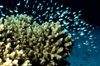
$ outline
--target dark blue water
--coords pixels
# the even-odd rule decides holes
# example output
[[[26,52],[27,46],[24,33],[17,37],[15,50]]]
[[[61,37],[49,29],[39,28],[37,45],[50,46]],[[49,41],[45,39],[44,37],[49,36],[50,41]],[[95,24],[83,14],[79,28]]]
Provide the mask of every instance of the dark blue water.
[[[88,8],[91,6],[87,6],[83,4],[88,4],[83,1],[83,3],[77,0],[78,1],[72,1],[56,0],[15,0],[17,1],[11,0],[0,0],[0,17],[4,18],[7,14],[8,15],[25,14],[33,16],[33,20],[39,22],[37,23],[41,24],[46,21],[49,22],[56,21],[54,22],[59,21],[62,25],[63,29],[64,29],[70,33],[71,33],[73,37],[72,37],[75,41],[74,46],[73,46],[71,55],[66,59],[70,64],[70,66],[100,66],[99,61],[100,63],[100,32],[99,21],[97,16],[94,10],[95,9],[94,7],[93,12],[91,8]],[[90,21],[92,22],[89,22]]]
[[[89,38],[89,37],[76,40],[75,45],[73,48],[71,56],[66,60],[70,61],[71,65],[69,66],[100,66],[100,27],[96,28],[92,33],[93,34],[95,38],[93,42],[95,43],[92,43],[88,42],[87,45],[82,43],[84,43],[84,41],[87,41],[85,40]]]

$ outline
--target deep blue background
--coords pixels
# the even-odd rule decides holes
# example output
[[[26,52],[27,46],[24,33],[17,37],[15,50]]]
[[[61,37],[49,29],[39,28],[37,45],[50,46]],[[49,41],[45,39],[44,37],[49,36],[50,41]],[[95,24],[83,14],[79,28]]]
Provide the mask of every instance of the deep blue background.
[[[57,1],[60,5],[61,3],[67,6],[73,7],[72,8],[72,9],[77,11],[78,10],[82,10],[82,16],[83,14],[82,18],[87,22],[91,24],[93,24],[99,26],[100,26],[100,21],[99,23],[100,19],[100,1],[98,0],[55,0],[53,1]],[[13,9],[14,7],[15,5],[16,7],[16,3],[19,3],[17,2],[21,0],[0,0],[0,5],[4,4],[2,5],[9,7]],[[39,0],[37,1],[41,1],[43,0]],[[50,0],[46,0],[47,2]],[[20,9],[22,10],[25,8],[21,9],[23,8]],[[13,2],[15,3],[10,3]]]
[[[98,0],[73,0],[73,5],[74,9],[83,9],[83,11],[85,16],[84,17],[87,22],[100,26],[100,1]]]
[[[89,24],[94,24],[98,26],[100,26],[100,1],[98,0],[63,0],[66,1],[65,3],[67,6],[66,2],[68,2],[69,5],[75,10],[80,10],[78,9],[83,10],[83,14],[81,15],[83,15],[82,18],[84,18],[86,22],[91,23]]]

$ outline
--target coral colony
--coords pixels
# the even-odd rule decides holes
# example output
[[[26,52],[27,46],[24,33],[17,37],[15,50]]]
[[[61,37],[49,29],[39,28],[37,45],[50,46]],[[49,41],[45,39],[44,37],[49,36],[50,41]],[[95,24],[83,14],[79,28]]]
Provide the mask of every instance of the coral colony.
[[[20,0],[14,5],[12,5],[13,9],[4,4],[0,5],[0,17],[1,15],[0,22],[0,66],[31,66],[35,64],[39,65],[40,66],[59,66],[61,61],[62,63],[62,64],[66,66],[66,63],[63,62],[67,60],[65,59],[70,55],[70,51],[73,44],[72,36],[75,37],[74,40],[76,40],[80,38],[79,36],[76,37],[76,32],[79,34],[77,35],[84,36],[85,34],[86,31],[88,35],[89,34],[92,32],[87,30],[89,29],[87,28],[95,29],[91,27],[93,26],[92,25],[86,24],[86,22],[79,18],[81,14],[80,15],[81,11],[75,12],[71,11],[71,8],[69,7],[64,7],[64,5],[60,4],[58,6],[58,3],[51,0],[47,2],[45,0],[41,1],[35,0],[34,1],[28,0]],[[9,2],[12,4],[14,4],[14,2]]]
[[[58,60],[58,61],[70,54],[69,52],[69,48],[67,47],[72,46],[73,40],[71,40],[71,34],[68,34],[68,36],[66,36],[66,32],[65,30],[61,30],[61,24],[58,22],[54,23],[53,21],[50,25],[48,22],[46,22],[41,25],[40,25],[35,22],[32,22],[32,18],[33,17],[30,17],[26,15],[21,16],[17,14],[16,16],[12,15],[10,16],[6,16],[5,20],[4,18],[4,23],[2,23],[3,21],[1,20],[3,20],[1,17],[0,22],[0,66],[14,66],[12,65],[20,66],[18,65],[27,66],[32,66],[32,63],[35,62],[39,62],[40,65],[46,65],[48,66],[57,65],[56,61],[54,60]],[[32,23],[31,25],[31,21]],[[24,62],[21,62],[22,61]]]

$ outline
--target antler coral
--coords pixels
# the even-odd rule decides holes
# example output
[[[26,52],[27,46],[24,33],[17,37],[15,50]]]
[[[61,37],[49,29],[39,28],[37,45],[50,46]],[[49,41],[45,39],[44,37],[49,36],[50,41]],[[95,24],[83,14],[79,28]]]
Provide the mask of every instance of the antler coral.
[[[41,25],[40,25],[35,22],[32,23],[32,17],[25,15],[18,15],[18,14],[15,16],[13,15],[9,17],[10,16],[6,16],[5,20],[4,18],[4,23],[2,19],[0,19],[0,65],[3,66],[15,65],[17,66],[21,65],[22,66],[32,66],[33,63],[35,63],[39,62],[40,65],[43,65],[50,66],[59,64],[55,61],[58,60],[58,61],[60,60],[68,55],[69,55],[69,49],[68,47],[72,46],[73,40],[71,38],[71,34],[66,35],[66,31],[65,30],[61,30],[61,24],[59,22],[53,23],[55,22],[50,23],[46,22]]]

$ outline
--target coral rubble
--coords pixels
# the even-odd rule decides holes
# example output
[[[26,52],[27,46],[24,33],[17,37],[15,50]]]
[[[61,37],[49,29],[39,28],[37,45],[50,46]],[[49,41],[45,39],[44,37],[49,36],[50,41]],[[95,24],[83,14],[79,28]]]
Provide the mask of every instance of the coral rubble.
[[[71,38],[71,34],[66,35],[66,31],[65,30],[61,30],[61,24],[58,22],[54,22],[50,23],[46,22],[41,25],[36,23],[35,20],[33,23],[32,21],[32,17],[25,15],[27,14],[22,15],[18,15],[18,13],[16,16],[12,15],[11,16],[7,16],[4,18],[0,18],[0,66],[14,66],[12,65],[19,66],[32,66],[32,65],[37,63],[38,65],[49,66],[53,66],[58,65],[60,64],[56,61],[60,61],[61,59],[65,60],[65,59],[70,53],[70,48],[68,47],[71,47],[73,43],[73,40]]]

